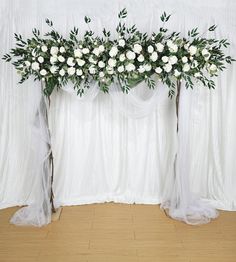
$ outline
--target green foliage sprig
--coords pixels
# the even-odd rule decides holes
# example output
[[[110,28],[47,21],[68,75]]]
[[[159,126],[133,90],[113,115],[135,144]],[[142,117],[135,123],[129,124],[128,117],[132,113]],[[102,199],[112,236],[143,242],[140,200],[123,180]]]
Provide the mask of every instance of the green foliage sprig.
[[[160,81],[168,86],[170,98],[175,96],[176,82],[185,80],[187,88],[193,88],[194,84],[194,79],[199,81],[210,89],[215,88],[215,84],[211,77],[217,76],[219,72],[225,69],[225,63],[231,64],[235,60],[231,57],[224,54],[223,49],[229,46],[227,39],[221,39],[207,38],[199,36],[198,28],[194,28],[188,32],[188,38],[181,37],[179,32],[168,33],[168,29],[165,28],[165,23],[172,17],[164,12],[160,18],[163,23],[158,32],[153,32],[149,37],[147,33],[140,32],[135,25],[127,27],[124,20],[127,16],[127,10],[124,9],[118,13],[119,22],[116,28],[118,37],[113,41],[110,36],[112,34],[104,28],[103,31],[103,37],[96,36],[90,28],[91,19],[86,15],[84,21],[88,25],[88,29],[84,34],[79,37],[79,30],[76,26],[71,31],[67,40],[53,28],[53,22],[48,19],[45,20],[51,30],[42,37],[38,29],[32,29],[33,37],[25,40],[20,34],[15,34],[16,43],[16,47],[11,49],[10,54],[3,55],[3,59],[7,62],[12,62],[21,77],[20,83],[22,83],[31,76],[36,80],[43,81],[45,84],[44,94],[50,96],[55,88],[60,88],[65,85],[70,81],[73,83],[78,95],[83,95],[85,88],[89,88],[90,81],[97,81],[102,92],[109,92],[109,87],[114,81],[118,81],[123,92],[127,92],[138,83],[142,81],[146,82],[149,88],[155,88],[155,83],[152,77],[155,74]],[[216,29],[216,25],[213,25],[207,30],[211,32]]]

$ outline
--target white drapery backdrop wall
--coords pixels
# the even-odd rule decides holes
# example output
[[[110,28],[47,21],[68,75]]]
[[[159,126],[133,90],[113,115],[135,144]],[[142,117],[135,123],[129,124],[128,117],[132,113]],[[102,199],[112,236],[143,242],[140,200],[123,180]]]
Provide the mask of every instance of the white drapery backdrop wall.
[[[158,95],[157,106],[148,116],[140,118],[133,110],[130,116],[122,111],[115,97],[99,93],[93,102],[83,102],[61,90],[53,94],[50,112],[50,124],[52,135],[52,143],[55,160],[55,172],[54,185],[55,201],[57,205],[66,205],[92,203],[111,201],[131,203],[161,203],[164,193],[164,184],[170,182],[173,171],[173,164],[177,141],[176,130],[175,103],[167,98],[167,90],[162,87]],[[0,7],[1,56],[14,45],[13,34],[17,32],[29,37],[32,28],[36,27],[46,31],[45,17],[53,20],[55,28],[67,35],[70,28],[77,24],[82,31],[87,28],[82,19],[86,14],[92,18],[91,26],[96,33],[101,33],[103,27],[110,29],[113,35],[118,11],[125,7],[128,11],[127,23],[134,24],[143,31],[151,32],[160,26],[159,17],[162,12],[172,13],[172,17],[168,25],[168,29],[180,31],[186,35],[188,29],[198,26],[202,32],[215,22],[219,26],[215,36],[228,38],[232,45],[229,51],[235,58],[236,54],[235,20],[236,4],[233,0],[224,1],[214,0],[188,2],[183,0],[156,1],[152,0],[118,1],[72,0],[48,1],[44,0],[36,1],[3,0]],[[182,89],[180,105],[180,109],[179,166],[179,171],[188,176],[191,183],[191,190],[195,192],[218,208],[229,210],[236,210],[236,194],[234,188],[236,184],[234,153],[236,146],[236,123],[234,114],[236,107],[234,101],[236,97],[236,66],[232,65],[218,80],[216,90],[210,91],[197,85],[194,90]],[[21,86],[17,85],[18,78],[12,66],[0,62],[0,168],[0,208],[11,206],[29,204],[33,202],[39,181],[35,177],[35,166],[36,152],[34,147],[35,137],[31,127],[35,117],[36,107],[40,98],[40,83],[29,80]]]

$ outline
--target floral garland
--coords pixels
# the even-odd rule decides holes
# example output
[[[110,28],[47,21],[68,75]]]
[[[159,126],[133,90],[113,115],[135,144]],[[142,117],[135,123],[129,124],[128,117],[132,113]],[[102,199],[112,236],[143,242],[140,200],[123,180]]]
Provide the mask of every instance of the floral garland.
[[[214,81],[210,77],[217,76],[219,71],[225,70],[225,63],[230,63],[235,60],[231,57],[225,55],[222,49],[229,47],[229,42],[225,39],[208,39],[199,35],[198,28],[195,28],[188,32],[188,38],[181,37],[179,33],[175,32],[168,34],[168,30],[164,26],[171,16],[164,12],[161,18],[163,25],[156,34],[155,32],[150,36],[137,30],[136,26],[127,27],[123,21],[128,14],[125,8],[118,15],[119,21],[116,31],[118,35],[118,39],[112,40],[110,36],[112,34],[104,28],[102,37],[95,36],[89,25],[91,21],[90,17],[85,16],[85,21],[88,25],[88,29],[80,39],[78,39],[79,29],[75,27],[70,33],[69,39],[66,39],[54,29],[52,21],[46,19],[46,23],[52,29],[42,37],[39,30],[33,28],[33,37],[25,40],[19,34],[15,34],[16,44],[16,48],[11,49],[10,54],[4,55],[3,59],[13,64],[22,78],[19,83],[22,83],[31,76],[45,83],[44,92],[46,96],[50,96],[54,89],[63,87],[71,80],[78,95],[82,95],[85,89],[89,87],[90,81],[97,81],[102,92],[109,92],[109,87],[113,82],[118,80],[123,92],[127,92],[138,83],[144,80],[150,89],[155,87],[155,82],[151,76],[155,74],[160,81],[168,86],[170,98],[175,95],[176,86],[176,82],[185,80],[187,88],[193,88],[193,79],[199,81],[205,86],[211,89],[215,87]],[[214,31],[217,27],[213,25],[207,31]]]

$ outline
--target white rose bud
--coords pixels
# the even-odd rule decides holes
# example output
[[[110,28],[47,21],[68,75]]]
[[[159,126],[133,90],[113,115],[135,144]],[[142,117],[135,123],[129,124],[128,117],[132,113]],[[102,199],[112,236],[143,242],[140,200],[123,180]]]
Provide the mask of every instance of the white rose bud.
[[[48,49],[47,46],[43,45],[41,48],[42,52],[47,52]]]
[[[188,43],[184,45],[184,49],[188,50],[190,44]]]
[[[44,76],[48,73],[47,72],[45,69],[42,69],[40,72],[41,75]]]
[[[61,52],[59,53],[65,53],[65,51],[66,51],[64,47],[60,47],[59,51]]]
[[[99,77],[103,78],[105,76],[104,72],[99,72]]]
[[[60,76],[64,76],[65,74],[65,70],[63,69],[62,68],[59,72]]]
[[[43,63],[44,61],[44,59],[41,55],[39,58],[38,56],[38,61],[39,63]]]
[[[33,62],[31,66],[33,70],[39,70],[40,69],[39,64],[38,62]]]
[[[163,56],[162,59],[163,62],[166,63],[170,60],[169,59],[167,56]]]
[[[209,70],[210,68],[211,73],[212,71],[213,73],[217,71],[217,66],[215,64],[211,64]]]
[[[56,62],[57,62],[58,59],[57,56],[51,56],[50,59],[50,63],[53,64]]]
[[[133,51],[138,54],[142,51],[142,46],[139,44],[134,44]]]
[[[120,39],[118,43],[119,46],[124,47],[125,45],[125,40],[124,39]]]
[[[161,51],[162,53],[164,49],[164,45],[160,43],[157,43],[156,45],[157,51],[161,53]]]
[[[58,61],[63,63],[64,61],[65,63],[65,58],[64,57],[60,55],[59,57],[58,55]]]
[[[163,68],[168,74],[172,69],[172,65],[169,63],[167,63]]]
[[[117,69],[119,73],[122,73],[124,70],[124,66],[122,65],[117,68]]]
[[[128,72],[130,72],[135,70],[135,65],[131,63],[130,63],[126,65],[125,68]]]
[[[144,57],[141,53],[141,55],[139,55],[137,59],[139,62],[143,62],[144,61]]]
[[[25,65],[28,67],[32,64],[28,61],[25,61]]]
[[[114,72],[113,68],[112,68],[108,66],[107,68],[106,66],[106,69],[108,73],[108,74],[112,75]]]
[[[169,48],[170,52],[175,53],[178,51],[178,46],[175,44],[174,44],[170,47]]]
[[[74,75],[76,70],[74,67],[69,67],[67,71],[68,75]]]
[[[150,53],[153,53],[154,51],[154,50],[153,46],[149,45],[147,50],[149,54]]]
[[[155,70],[156,73],[159,74],[162,72],[162,68],[161,67],[157,67]]]
[[[80,58],[82,57],[82,53],[81,49],[77,49],[75,50],[74,51],[74,56]]]
[[[89,49],[87,48],[83,48],[82,51],[83,54],[88,54],[89,53]]]
[[[121,54],[119,58],[119,59],[122,63],[125,59],[125,55],[123,54]]]
[[[78,65],[82,67],[85,63],[85,61],[79,58],[77,58],[76,61]]]
[[[94,66],[90,66],[89,69],[89,73],[91,74],[95,74],[96,72],[96,70]]]
[[[101,53],[105,51],[105,47],[102,45],[101,44],[98,48],[99,52]]]
[[[115,57],[116,56],[118,52],[118,48],[115,46],[113,46],[109,52],[110,57]]]
[[[100,68],[104,68],[105,67],[105,63],[103,61],[99,61],[98,64],[98,65]]]
[[[108,60],[108,65],[111,67],[115,67],[116,65],[116,60],[111,58]]]
[[[167,46],[170,47],[172,47],[174,44],[172,40],[168,40],[167,42]]]
[[[158,56],[157,52],[153,52],[150,57],[150,58],[153,62],[157,61]]]
[[[126,54],[126,57],[130,60],[134,60],[136,56],[134,52],[130,51],[129,50]]]
[[[178,60],[176,56],[170,56],[169,59],[169,63],[172,65],[176,64]]]
[[[188,59],[185,55],[183,58],[182,56],[182,61],[183,63],[187,63],[188,61]]]
[[[51,55],[57,55],[59,50],[58,47],[54,46],[52,47],[51,47],[50,51]]]
[[[144,67],[145,71],[147,71],[147,72],[151,70],[152,68],[150,64],[146,64],[142,67]]]
[[[69,57],[67,60],[67,64],[72,67],[75,65],[74,58],[73,57]]]
[[[183,67],[183,71],[186,72],[188,72],[190,69],[190,65],[187,63],[185,63]]]
[[[193,75],[198,78],[199,77],[201,77],[201,74],[198,72]]]
[[[94,55],[99,56],[100,53],[98,48],[94,48],[93,53]]]
[[[76,72],[77,75],[79,76],[83,75],[83,71],[81,69],[77,69]]]

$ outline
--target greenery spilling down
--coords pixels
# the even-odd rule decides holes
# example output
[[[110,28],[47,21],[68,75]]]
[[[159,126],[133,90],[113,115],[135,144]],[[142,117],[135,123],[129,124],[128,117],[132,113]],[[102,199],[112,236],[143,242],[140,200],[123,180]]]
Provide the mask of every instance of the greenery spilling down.
[[[12,61],[12,63],[21,77],[20,83],[22,83],[31,76],[36,80],[44,81],[44,91],[45,95],[50,96],[54,89],[64,86],[71,80],[78,95],[82,95],[85,89],[89,87],[90,81],[97,81],[102,92],[109,92],[109,87],[114,81],[118,81],[123,92],[127,92],[138,83],[142,81],[146,81],[148,88],[155,88],[155,83],[152,77],[155,73],[157,79],[168,86],[170,97],[175,96],[176,82],[184,80],[187,88],[193,88],[193,83],[194,79],[201,82],[205,86],[211,89],[215,87],[212,77],[217,76],[219,71],[225,70],[225,64],[236,60],[231,57],[225,55],[222,49],[229,47],[229,42],[225,39],[210,39],[200,36],[197,27],[188,32],[188,37],[181,37],[179,32],[168,33],[168,30],[164,26],[171,16],[164,12],[161,18],[163,25],[155,32],[150,35],[138,31],[135,25],[128,27],[124,21],[127,15],[126,9],[124,9],[118,14],[119,22],[116,29],[117,35],[117,39],[112,40],[110,32],[105,29],[103,31],[103,37],[97,37],[90,28],[91,19],[86,16],[84,20],[88,25],[88,29],[84,34],[80,36],[79,29],[75,27],[70,33],[68,40],[61,35],[53,28],[53,24],[50,20],[46,19],[46,23],[52,29],[42,37],[39,30],[33,28],[33,37],[25,40],[19,34],[15,34],[16,44],[16,48],[11,49],[10,54],[4,55],[3,59],[8,62]],[[208,30],[213,31],[217,28],[214,24]]]

